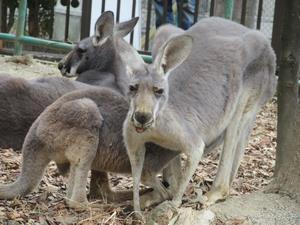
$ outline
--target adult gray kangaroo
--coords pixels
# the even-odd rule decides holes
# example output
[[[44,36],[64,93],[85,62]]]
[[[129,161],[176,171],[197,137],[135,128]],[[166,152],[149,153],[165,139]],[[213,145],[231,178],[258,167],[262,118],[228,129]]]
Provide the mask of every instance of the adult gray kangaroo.
[[[127,59],[128,73],[132,75],[129,87],[130,108],[124,124],[123,133],[125,143],[132,167],[134,199],[134,211],[140,211],[139,196],[138,190],[145,152],[144,143],[151,141],[159,145],[185,154],[187,158],[183,171],[183,175],[179,178],[177,189],[173,197],[172,202],[175,206],[179,206],[186,187],[200,160],[205,146],[224,134],[223,148],[217,173],[211,191],[207,193],[207,204],[211,204],[226,197],[229,193],[229,189],[238,168],[252,126],[257,112],[274,94],[276,85],[275,71],[275,55],[267,39],[259,32],[250,30],[233,22],[219,18],[208,18],[200,21],[184,33],[171,39],[162,47],[151,65],[146,65],[133,48],[123,45],[120,41],[119,46],[122,58]]]
[[[128,174],[132,171],[122,136],[122,126],[129,107],[126,98],[120,94],[110,89],[104,88],[91,88],[93,89],[80,90],[69,93],[63,96],[46,108],[32,125],[25,139],[22,151],[22,168],[20,176],[14,183],[6,185],[0,185],[0,199],[10,199],[18,196],[22,196],[32,191],[34,187],[38,184],[48,163],[52,160],[59,164],[70,164],[70,173],[67,192],[68,203],[70,207],[76,207],[87,202],[85,189],[89,170],[104,172],[110,172]],[[156,176],[167,164],[172,158],[178,155],[177,152],[168,150],[149,143],[146,144],[147,150],[143,178],[144,183],[149,186],[162,185],[158,180]],[[168,198],[168,196],[163,196],[163,198]],[[166,191],[165,195],[169,195]]]

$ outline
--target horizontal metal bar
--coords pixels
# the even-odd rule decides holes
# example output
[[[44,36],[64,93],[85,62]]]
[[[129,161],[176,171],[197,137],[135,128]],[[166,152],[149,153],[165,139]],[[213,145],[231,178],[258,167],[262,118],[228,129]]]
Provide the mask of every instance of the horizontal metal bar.
[[[11,41],[15,41],[16,37],[16,36],[11,34],[5,33],[0,33],[0,39],[3,40]]]
[[[140,54],[143,59],[146,63],[152,63],[152,57],[153,56],[149,55]]]
[[[37,45],[39,46],[43,46],[48,48],[63,49],[69,50],[73,48],[74,45],[72,44],[68,44],[68,43],[52,41],[41,39],[28,36],[22,36],[20,39],[21,42],[28,44]]]
[[[23,43],[28,44],[40,46],[43,46],[49,48],[62,49],[69,50],[73,48],[73,45],[71,44],[66,43],[62,42],[53,41],[41,39],[28,36],[21,36],[18,40]],[[2,33],[0,33],[0,39],[11,41],[16,41],[16,35],[12,34]]]
[[[49,48],[59,49],[70,50],[72,49],[74,45],[62,42],[53,41],[37,38],[32,37],[28,36],[21,36],[19,39],[20,42],[27,44],[35,45],[39,46],[43,46]],[[10,41],[16,41],[16,35],[12,34],[4,33],[0,33],[0,39]],[[143,59],[146,63],[151,63],[152,61],[152,57],[149,55],[140,54]]]

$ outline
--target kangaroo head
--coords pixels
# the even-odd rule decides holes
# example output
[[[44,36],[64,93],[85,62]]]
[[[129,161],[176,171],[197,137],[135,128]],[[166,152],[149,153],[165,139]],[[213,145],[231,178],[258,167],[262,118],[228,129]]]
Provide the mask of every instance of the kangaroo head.
[[[110,67],[114,59],[116,50],[113,40],[116,38],[122,38],[132,31],[138,20],[138,17],[132,19],[118,24],[114,24],[114,14],[110,11],[106,11],[100,16],[96,22],[95,27],[94,35],[90,37],[84,39],[79,42],[74,46],[73,50],[66,55],[58,64],[58,68],[63,76],[70,77],[76,76],[81,73],[85,71],[90,70],[107,71]]]
[[[188,56],[192,48],[192,38],[187,35],[180,35],[171,39],[161,47],[157,54],[157,55],[152,64],[145,64],[136,51],[130,46],[118,42],[118,48],[123,61],[127,66],[127,72],[130,78],[128,90],[128,94],[130,101],[130,107],[128,115],[131,122],[139,133],[143,132],[148,128],[155,125],[156,119],[159,113],[167,103],[169,91],[168,78],[170,72],[183,62]]]

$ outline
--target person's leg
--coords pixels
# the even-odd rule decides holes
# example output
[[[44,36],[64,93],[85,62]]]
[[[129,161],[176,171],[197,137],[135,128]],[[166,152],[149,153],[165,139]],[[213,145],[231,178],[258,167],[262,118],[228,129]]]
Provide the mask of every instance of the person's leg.
[[[182,10],[181,13],[182,21],[177,24],[179,24],[181,28],[185,29],[185,30],[192,26],[194,22],[195,4],[195,0],[177,0],[177,2],[178,10]],[[179,4],[182,4],[180,8]],[[180,14],[179,11],[178,13]]]
[[[164,0],[155,0],[154,3],[156,18],[156,27],[158,27],[163,24],[164,20],[163,15],[164,17]],[[172,7],[172,0],[166,0],[167,2],[167,16],[165,20],[165,24],[166,23],[174,24],[174,19]]]

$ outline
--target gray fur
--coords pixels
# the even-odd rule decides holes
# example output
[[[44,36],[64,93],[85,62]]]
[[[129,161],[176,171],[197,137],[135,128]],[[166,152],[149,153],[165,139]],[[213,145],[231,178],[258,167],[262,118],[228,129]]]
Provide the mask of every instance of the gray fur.
[[[8,75],[1,74],[0,77],[0,104],[2,107],[0,113],[0,146],[3,148],[12,148],[19,150],[30,127],[33,122],[44,109],[59,97],[68,92],[78,89],[89,88],[89,85],[73,81],[66,78],[56,77],[39,78],[32,80],[26,80],[22,78],[15,78]]]
[[[219,165],[218,172],[211,190],[207,195],[207,204],[211,204],[229,195],[229,188],[236,172],[256,114],[259,110],[274,94],[276,85],[275,71],[275,56],[268,40],[259,32],[250,30],[236,23],[219,18],[208,18],[200,21],[183,34],[170,39],[158,53],[152,65],[145,65],[137,56],[134,49],[125,47],[120,43],[124,59],[132,57],[128,64],[128,71],[131,75],[130,109],[124,124],[124,139],[131,163],[134,183],[134,205],[135,211],[140,211],[138,188],[145,149],[143,144],[150,141],[162,146],[185,154],[187,159],[183,173],[178,179],[178,185],[172,202],[178,207],[181,203],[182,195],[201,158],[205,147],[223,136],[223,149]],[[191,37],[194,45],[191,46]],[[163,94],[159,89],[164,89]]]
[[[109,89],[104,88],[100,89],[93,89],[76,91],[65,95],[46,108],[46,109],[37,119],[30,128],[25,140],[22,151],[23,158],[21,175],[14,183],[0,186],[0,199],[10,199],[19,196],[25,195],[32,191],[35,186],[37,186],[43,174],[44,169],[51,160],[55,161],[59,165],[63,165],[70,164],[70,173],[68,185],[67,196],[70,206],[75,207],[80,203],[86,203],[86,198],[85,187],[89,170],[105,172],[100,179],[107,179],[104,182],[108,183],[106,172],[131,174],[131,168],[128,156],[122,138],[122,125],[128,111],[128,104],[125,97]],[[151,186],[154,181],[158,181],[155,175],[163,169],[171,159],[178,153],[164,149],[149,143],[150,144],[146,144],[147,148],[144,171],[143,180],[147,185]],[[131,198],[131,192],[118,195],[121,200]],[[160,155],[164,152],[163,156]]]
[[[167,24],[160,26],[157,30],[153,41],[152,52],[152,58],[155,59],[160,47],[165,43],[171,38],[173,37],[184,33],[184,30],[171,24]]]

